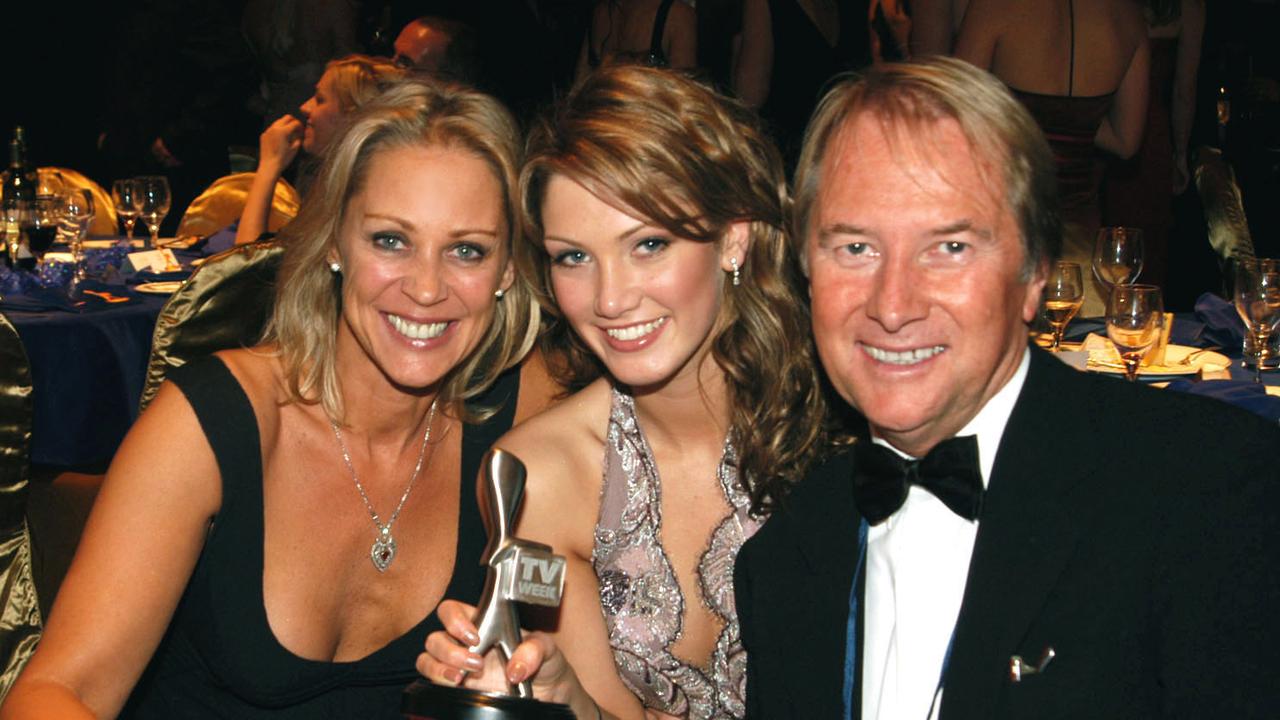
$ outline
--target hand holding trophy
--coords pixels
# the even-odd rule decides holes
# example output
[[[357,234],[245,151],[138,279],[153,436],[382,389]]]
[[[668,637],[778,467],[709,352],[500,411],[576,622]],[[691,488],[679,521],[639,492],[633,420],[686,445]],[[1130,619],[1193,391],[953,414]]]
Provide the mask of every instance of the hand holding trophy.
[[[481,508],[490,538],[481,559],[489,567],[474,621],[479,639],[468,651],[481,655],[496,647],[505,666],[522,639],[515,602],[555,607],[559,605],[564,583],[565,559],[552,553],[549,546],[513,537],[512,529],[523,495],[526,475],[524,466],[516,456],[494,447],[482,459],[479,481]],[[551,720],[575,717],[567,705],[534,700],[531,684],[526,680],[508,688],[507,694],[443,686],[421,679],[405,690],[401,706],[403,715],[410,720],[504,720],[512,719]]]

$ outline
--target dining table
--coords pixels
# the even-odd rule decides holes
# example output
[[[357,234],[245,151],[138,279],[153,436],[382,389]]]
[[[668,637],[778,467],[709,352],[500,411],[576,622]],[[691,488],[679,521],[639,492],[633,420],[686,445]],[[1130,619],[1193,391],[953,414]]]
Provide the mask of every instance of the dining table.
[[[124,256],[140,249],[138,240],[127,248],[115,238],[88,238],[84,252],[88,277],[69,290],[67,269],[56,268],[57,263],[42,262],[38,272],[22,276],[0,266],[0,310],[15,327],[25,350],[31,370],[33,409],[29,459],[34,466],[102,473],[138,414],[156,321],[171,293],[204,257],[223,249],[219,243],[210,244],[205,240],[171,244],[178,266],[160,272],[132,271]],[[55,245],[51,255],[65,249]]]
[[[1172,391],[1203,395],[1233,404],[1261,415],[1275,422],[1280,422],[1280,368],[1264,369],[1257,382],[1252,367],[1245,364],[1243,356],[1244,326],[1232,303],[1213,293],[1203,293],[1192,310],[1168,314],[1172,321],[1167,333],[1167,356],[1163,363],[1144,367],[1139,370],[1137,381]],[[1105,318],[1087,317],[1074,319],[1063,333],[1060,358],[1083,371],[1110,375],[1123,383],[1122,366],[1117,362],[1109,362],[1106,355],[1090,349],[1107,342]],[[1040,336],[1037,341],[1043,346],[1049,344]]]

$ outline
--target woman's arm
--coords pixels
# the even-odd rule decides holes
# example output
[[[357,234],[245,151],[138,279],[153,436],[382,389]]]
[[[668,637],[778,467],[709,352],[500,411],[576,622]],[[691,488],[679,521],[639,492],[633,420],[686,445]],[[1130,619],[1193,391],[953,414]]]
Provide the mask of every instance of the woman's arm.
[[[303,124],[291,115],[284,115],[269,126],[260,136],[259,164],[252,181],[238,225],[235,240],[237,245],[255,242],[267,230],[276,184],[300,150],[303,136]]]
[[[77,553],[55,602],[40,645],[0,710],[0,718],[113,717],[119,713],[163,636],[199,556],[210,521],[221,503],[221,483],[216,461],[189,403],[177,388],[166,382],[151,405],[131,429],[112,463],[85,528]]]
[[[1115,94],[1115,98],[1110,111],[1103,120],[1095,137],[1094,145],[1123,159],[1131,158],[1140,148],[1146,121],[1149,84],[1150,60],[1150,44],[1145,35],[1138,44],[1128,67]]]
[[[774,51],[770,12],[768,0],[744,0],[741,31],[735,40],[731,65],[732,88],[741,101],[749,107],[758,108],[767,100],[770,90]]]
[[[1204,0],[1181,0],[1181,29],[1178,35],[1171,108],[1171,125],[1173,148],[1173,194],[1180,194],[1186,189],[1190,178],[1187,161],[1188,146],[1194,114],[1198,66],[1200,61],[1205,17]]]
[[[675,2],[671,7],[664,30],[664,36],[667,40],[666,54],[669,66],[674,69],[691,69],[697,67],[697,18],[694,9],[683,2]]]

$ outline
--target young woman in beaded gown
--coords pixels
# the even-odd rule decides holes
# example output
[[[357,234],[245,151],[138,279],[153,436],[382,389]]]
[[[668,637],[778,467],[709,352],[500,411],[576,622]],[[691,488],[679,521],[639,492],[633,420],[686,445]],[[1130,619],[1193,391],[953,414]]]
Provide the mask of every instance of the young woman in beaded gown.
[[[584,695],[595,700],[603,717],[741,718],[745,664],[733,603],[732,567],[739,545],[759,527],[762,511],[803,474],[823,442],[824,413],[798,274],[783,228],[788,199],[779,155],[743,107],[676,73],[637,66],[613,66],[588,76],[555,114],[533,129],[521,178],[523,210],[531,241],[522,245],[517,267],[543,292],[544,307],[556,318],[544,340],[563,383],[582,390],[498,440],[527,464],[529,480],[517,535],[547,543],[568,559],[564,595],[555,632],[529,634],[504,669],[510,679],[532,677],[536,696],[571,702],[580,717],[593,718],[595,708],[580,709]],[[458,643],[472,638],[471,608],[451,603],[442,608],[446,631],[431,635],[418,669],[437,683],[464,682],[489,689],[502,682],[504,670],[491,656],[488,667]]]

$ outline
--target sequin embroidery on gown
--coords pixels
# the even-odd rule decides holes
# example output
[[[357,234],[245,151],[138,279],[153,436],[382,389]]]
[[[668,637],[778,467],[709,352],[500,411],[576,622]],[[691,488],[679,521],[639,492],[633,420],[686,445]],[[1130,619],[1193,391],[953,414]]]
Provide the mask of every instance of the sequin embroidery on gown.
[[[661,484],[652,452],[638,424],[632,396],[614,388],[605,454],[600,516],[596,526],[592,559],[615,664],[623,681],[646,707],[696,720],[744,717],[746,656],[740,640],[733,593],[733,563],[740,546],[762,523],[748,515],[750,500],[738,484],[736,451],[727,439],[716,475],[719,485],[733,510],[715,528],[697,566],[701,601],[725,623],[706,668],[688,665],[670,651],[681,635],[686,603],[661,542]]]

